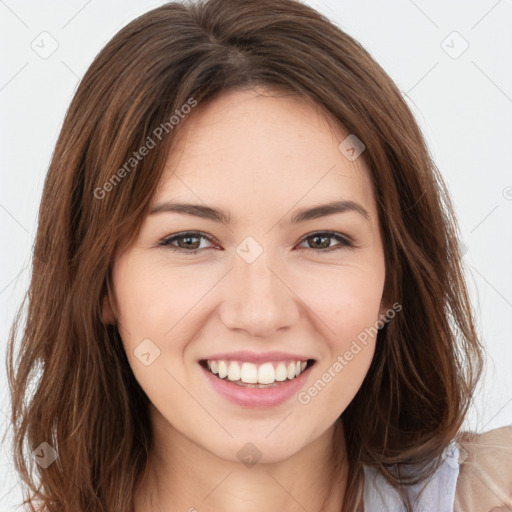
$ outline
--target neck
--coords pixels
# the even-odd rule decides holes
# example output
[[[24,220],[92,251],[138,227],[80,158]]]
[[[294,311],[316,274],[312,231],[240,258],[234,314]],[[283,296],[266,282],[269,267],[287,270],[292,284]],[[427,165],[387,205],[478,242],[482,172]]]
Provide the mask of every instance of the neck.
[[[331,427],[314,441],[287,459],[273,463],[246,466],[241,463],[222,459],[192,442],[171,427],[162,417],[161,420],[153,422],[154,440],[148,459],[147,469],[139,478],[134,504],[134,512],[171,512],[178,511],[199,512],[227,510],[236,510],[240,512],[258,512],[262,510],[279,510],[283,512],[341,512],[348,473],[344,432],[341,425]]]

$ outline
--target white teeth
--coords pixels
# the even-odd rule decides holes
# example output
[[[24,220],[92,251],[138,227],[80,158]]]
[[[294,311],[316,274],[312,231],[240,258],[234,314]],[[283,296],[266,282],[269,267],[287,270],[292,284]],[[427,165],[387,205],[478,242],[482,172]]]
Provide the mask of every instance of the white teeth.
[[[229,366],[228,374],[227,376],[229,381],[235,381],[240,380],[240,369],[239,365],[235,362],[231,362]]]
[[[272,384],[276,381],[280,382],[297,377],[304,371],[307,365],[306,361],[289,362],[287,366],[285,362],[274,363],[269,362],[258,365],[253,363],[245,362],[240,365],[237,361],[213,360],[207,360],[207,366],[211,372],[218,375],[219,378],[231,381],[239,381],[249,384]]]
[[[258,371],[256,365],[252,363],[243,363],[240,374],[240,381],[247,383],[253,383],[253,384],[258,382]],[[230,364],[235,364],[238,366],[239,363],[233,362]]]
[[[228,373],[228,369],[226,364],[225,361],[219,361],[218,364],[218,372],[219,378],[224,378],[226,377]]]
[[[281,362],[277,365],[275,373],[275,380],[278,381],[285,381],[287,378],[287,374],[286,365],[282,362]]]
[[[259,367],[258,372],[258,382],[262,384],[270,384],[275,382],[275,371],[272,363],[265,363]]]

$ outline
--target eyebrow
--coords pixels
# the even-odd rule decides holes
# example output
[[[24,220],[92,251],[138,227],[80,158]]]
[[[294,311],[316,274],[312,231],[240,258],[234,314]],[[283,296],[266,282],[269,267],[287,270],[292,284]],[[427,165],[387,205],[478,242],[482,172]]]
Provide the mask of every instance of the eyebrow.
[[[195,216],[228,225],[231,219],[230,213],[224,210],[212,208],[204,205],[183,203],[170,201],[165,201],[154,206],[150,211],[150,215],[166,212],[175,212]],[[347,200],[337,201],[305,209],[299,209],[293,215],[290,222],[294,224],[330,215],[352,211],[358,213],[363,216],[366,220],[370,221],[370,216],[367,210],[362,206],[355,202]]]

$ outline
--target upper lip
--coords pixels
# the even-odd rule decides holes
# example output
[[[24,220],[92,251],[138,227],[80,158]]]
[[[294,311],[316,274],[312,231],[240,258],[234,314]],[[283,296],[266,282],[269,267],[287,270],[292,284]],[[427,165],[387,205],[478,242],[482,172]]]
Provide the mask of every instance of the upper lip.
[[[255,363],[281,361],[287,360],[302,361],[307,361],[312,358],[300,354],[275,351],[271,351],[262,353],[258,353],[249,351],[236,351],[234,352],[217,353],[203,359],[206,360],[236,360]]]

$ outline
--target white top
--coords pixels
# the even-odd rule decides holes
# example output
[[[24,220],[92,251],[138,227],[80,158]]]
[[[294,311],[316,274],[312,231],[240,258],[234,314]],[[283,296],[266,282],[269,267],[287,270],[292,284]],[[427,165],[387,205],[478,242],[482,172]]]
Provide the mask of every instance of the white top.
[[[452,441],[443,453],[443,463],[432,476],[428,483],[422,482],[408,489],[410,494],[414,512],[453,512],[456,487],[459,473],[459,451],[457,442]],[[364,506],[365,512],[406,512],[398,493],[374,467],[364,466],[365,477],[364,490]],[[419,491],[424,484],[426,486],[417,503],[413,503]]]

